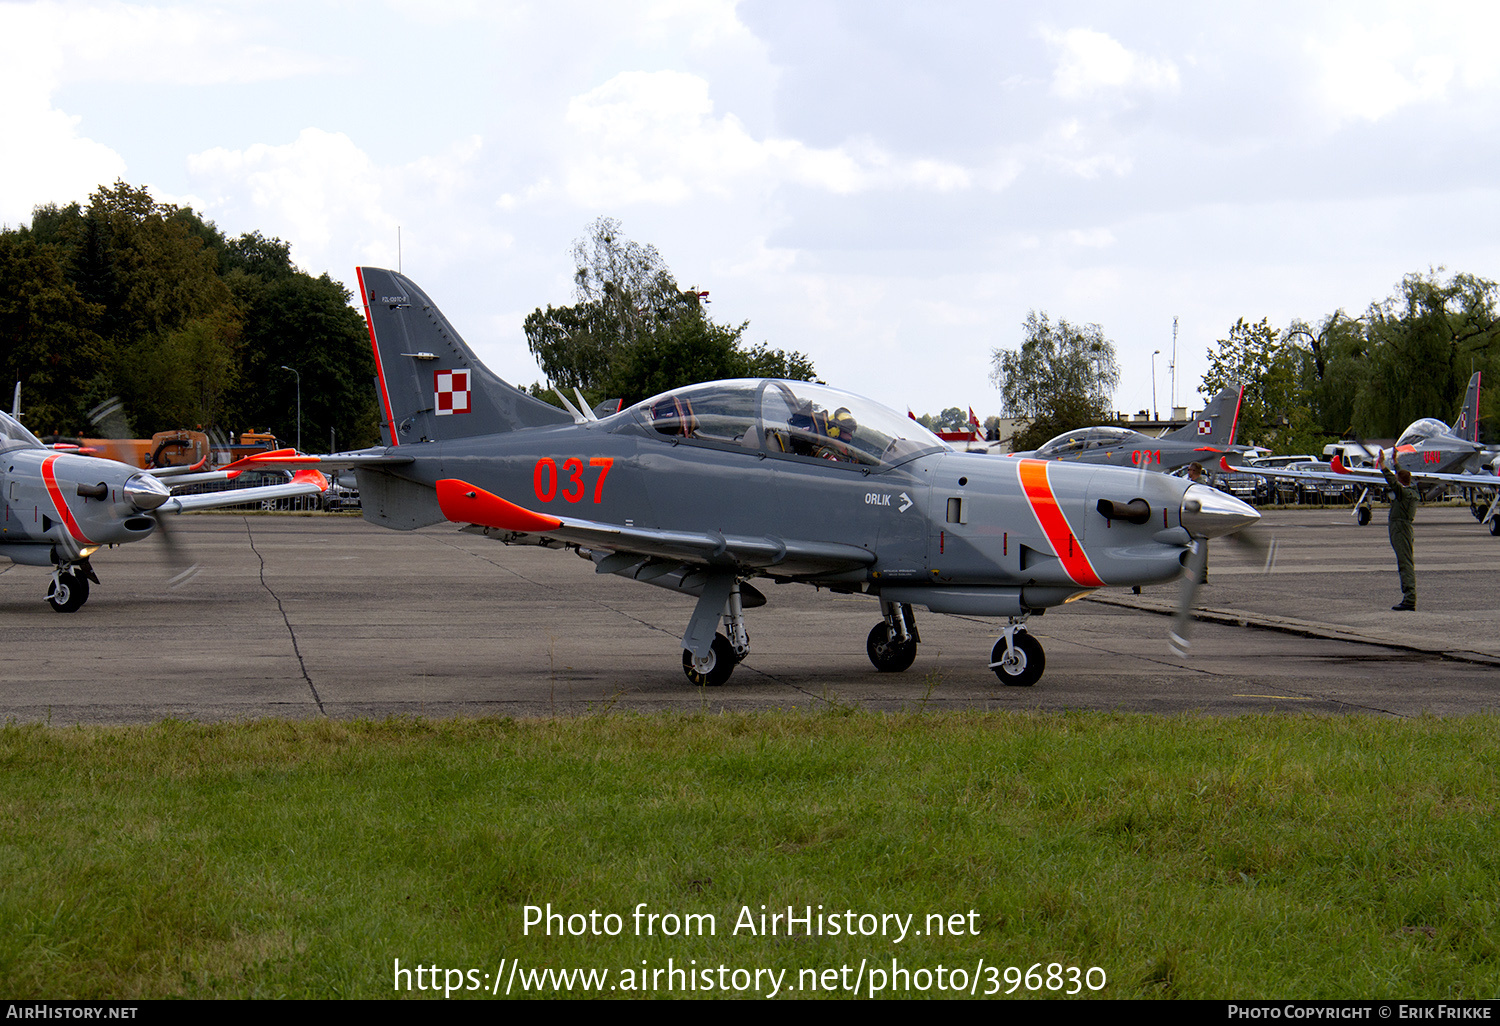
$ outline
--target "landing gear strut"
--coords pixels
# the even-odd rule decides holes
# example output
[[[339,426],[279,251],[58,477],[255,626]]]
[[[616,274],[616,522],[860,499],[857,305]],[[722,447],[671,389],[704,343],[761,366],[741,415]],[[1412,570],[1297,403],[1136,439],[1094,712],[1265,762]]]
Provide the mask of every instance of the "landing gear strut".
[[[920,639],[915,626],[912,609],[909,604],[888,603],[882,602],[882,608],[886,618],[874,626],[867,639],[867,653],[873,665],[881,672],[901,672],[909,668],[915,660]]]
[[[1362,527],[1370,523],[1372,516],[1371,508],[1368,501],[1369,489],[1365,488],[1361,493],[1355,504],[1354,511],[1354,516],[1358,525]]]
[[[715,633],[708,654],[698,657],[690,648],[684,647],[682,659],[684,673],[693,684],[700,686],[720,686],[728,680],[736,665],[748,655],[750,644],[744,618],[740,581],[735,577],[729,585],[722,609],[723,633]],[[709,589],[705,587],[705,595],[711,595]],[[712,627],[705,624],[705,632]],[[694,632],[690,624],[689,634]]]
[[[1026,616],[1010,618],[1010,623],[992,650],[990,666],[1002,682],[1009,686],[1027,687],[1032,685],[1042,676],[1045,666],[1045,655],[1042,645],[1027,632],[1025,625]]]
[[[91,578],[97,584],[97,579],[86,560],[80,563],[60,563],[54,570],[52,580],[46,595],[47,601],[56,612],[63,613],[75,612],[84,605],[88,598]]]

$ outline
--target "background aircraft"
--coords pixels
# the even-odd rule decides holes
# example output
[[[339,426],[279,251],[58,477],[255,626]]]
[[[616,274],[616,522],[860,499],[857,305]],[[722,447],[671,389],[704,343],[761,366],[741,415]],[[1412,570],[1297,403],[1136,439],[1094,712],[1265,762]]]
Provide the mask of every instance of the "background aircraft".
[[[5,511],[0,524],[0,557],[18,564],[53,568],[46,598],[56,612],[75,612],[88,600],[90,582],[99,583],[89,559],[99,548],[139,540],[164,531],[166,514],[313,493],[326,489],[326,479],[315,471],[300,474],[287,484],[174,497],[171,487],[232,477],[245,468],[232,466],[206,474],[188,466],[148,472],[116,461],[52,449],[38,440],[14,417],[0,412],[0,497]],[[14,410],[19,412],[19,385]]]
[[[1156,438],[1122,427],[1100,426],[1077,429],[1055,437],[1033,453],[1014,454],[1049,460],[1072,461],[1170,472],[1194,462],[1204,462],[1227,454],[1247,452],[1248,447],[1234,445],[1243,391],[1242,387],[1222,390],[1188,425]]]
[[[403,531],[451,520],[504,543],[573,548],[604,572],[678,591],[698,599],[682,637],[684,672],[694,684],[721,685],[750,648],[744,611],[766,601],[750,580],[761,578],[871,596],[884,614],[867,637],[867,654],[879,671],[901,671],[913,664],[920,639],[912,608],[1008,618],[989,664],[1006,684],[1029,685],[1041,676],[1045,660],[1041,645],[1025,630],[1026,618],[1103,586],[1154,583],[1176,578],[1196,540],[1233,533],[1259,519],[1256,511],[1222,492],[1163,475],[956,452],[913,420],[858,396],[810,383],[760,379],[713,382],[680,388],[602,417],[584,401],[560,410],[507,385],[481,364],[425,293],[398,272],[360,267],[358,276],[375,352],[385,447],[325,457],[250,458],[251,465],[354,467],[366,520]]]
[[[1221,457],[1222,469],[1274,478],[1355,484],[1362,488],[1353,510],[1358,525],[1368,525],[1372,516],[1369,503],[1372,490],[1385,488],[1385,480],[1374,466],[1377,454],[1384,454],[1387,466],[1409,470],[1419,490],[1459,485],[1486,496],[1495,493],[1485,502],[1473,502],[1475,517],[1488,526],[1492,535],[1500,536],[1500,521],[1496,515],[1500,502],[1500,478],[1485,469],[1492,456],[1478,440],[1478,412],[1481,372],[1473,373],[1453,428],[1435,418],[1422,418],[1409,425],[1391,448],[1376,451],[1366,450],[1368,464],[1355,467],[1346,465],[1340,457],[1335,457],[1328,471],[1263,468],[1251,465],[1230,467]]]

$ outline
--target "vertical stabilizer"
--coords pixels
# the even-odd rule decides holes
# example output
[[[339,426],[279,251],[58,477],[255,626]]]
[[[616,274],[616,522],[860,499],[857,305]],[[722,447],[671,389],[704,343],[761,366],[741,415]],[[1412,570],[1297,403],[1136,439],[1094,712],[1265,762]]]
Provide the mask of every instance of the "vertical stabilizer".
[[[1453,424],[1453,434],[1464,440],[1477,443],[1479,434],[1479,398],[1481,379],[1481,372],[1476,371],[1470,379],[1463,404]]]
[[[384,439],[390,446],[453,439],[573,422],[572,415],[532,397],[497,377],[478,359],[424,291],[398,272],[361,266],[357,273],[376,363],[378,399]]]
[[[1192,423],[1167,434],[1162,438],[1209,447],[1225,447],[1234,446],[1244,386],[1225,388],[1206,404],[1204,410],[1196,416]]]

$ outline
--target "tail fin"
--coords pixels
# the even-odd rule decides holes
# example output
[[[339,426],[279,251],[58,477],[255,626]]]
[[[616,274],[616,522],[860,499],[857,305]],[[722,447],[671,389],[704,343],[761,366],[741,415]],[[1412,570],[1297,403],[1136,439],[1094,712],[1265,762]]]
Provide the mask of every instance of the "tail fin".
[[[1221,447],[1234,445],[1244,386],[1227,387],[1207,403],[1204,410],[1196,416],[1193,422],[1161,437],[1205,446]]]
[[[389,446],[452,439],[573,422],[572,415],[524,393],[497,377],[479,361],[423,290],[399,272],[362,266],[357,273],[375,358],[383,436]]]
[[[1464,401],[1453,426],[1453,434],[1468,441],[1477,443],[1479,432],[1479,396],[1482,372],[1476,371],[1470,379]]]

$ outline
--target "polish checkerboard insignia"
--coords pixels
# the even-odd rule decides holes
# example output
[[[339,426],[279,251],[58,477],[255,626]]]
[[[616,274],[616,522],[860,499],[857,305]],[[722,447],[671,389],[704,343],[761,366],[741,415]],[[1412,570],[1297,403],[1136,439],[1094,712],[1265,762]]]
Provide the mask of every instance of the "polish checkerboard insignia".
[[[1212,419],[1204,419],[1197,422],[1197,433],[1200,435],[1208,435],[1212,433]]]
[[[434,372],[435,405],[434,410],[436,415],[448,415],[468,413],[471,409],[470,400],[469,371],[465,369],[459,370],[438,370]]]

